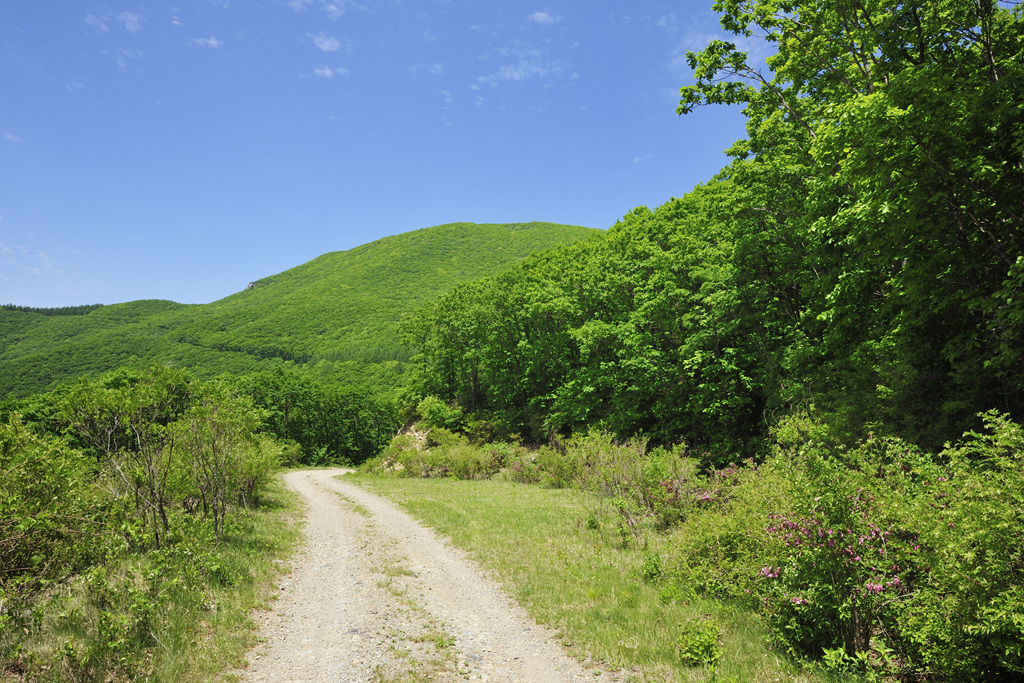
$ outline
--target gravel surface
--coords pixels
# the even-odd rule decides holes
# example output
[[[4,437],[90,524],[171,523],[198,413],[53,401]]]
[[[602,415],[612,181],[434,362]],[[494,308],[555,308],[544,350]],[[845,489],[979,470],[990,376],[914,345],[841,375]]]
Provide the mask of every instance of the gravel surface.
[[[293,558],[292,573],[280,581],[278,600],[257,617],[262,643],[249,654],[250,667],[238,673],[247,681],[375,681],[474,680],[532,683],[590,681],[599,671],[588,670],[568,656],[549,631],[540,627],[490,579],[484,577],[466,554],[440,541],[437,536],[386,500],[334,477],[346,470],[294,471],[285,475],[286,484],[300,493],[308,506],[305,547]]]

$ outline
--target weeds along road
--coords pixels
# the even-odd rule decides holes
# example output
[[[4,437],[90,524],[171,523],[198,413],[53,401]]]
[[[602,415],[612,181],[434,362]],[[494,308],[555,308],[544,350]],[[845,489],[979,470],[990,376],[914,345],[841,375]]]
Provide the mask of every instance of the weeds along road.
[[[434,533],[385,500],[335,477],[347,470],[293,471],[284,476],[288,486],[300,493],[308,507],[305,546],[293,557],[292,572],[281,580],[279,598],[259,617],[261,643],[249,654],[250,667],[237,673],[246,681],[353,681],[480,680],[534,683],[593,680],[594,674],[566,655],[563,649],[490,579],[485,578],[465,554],[440,542]]]

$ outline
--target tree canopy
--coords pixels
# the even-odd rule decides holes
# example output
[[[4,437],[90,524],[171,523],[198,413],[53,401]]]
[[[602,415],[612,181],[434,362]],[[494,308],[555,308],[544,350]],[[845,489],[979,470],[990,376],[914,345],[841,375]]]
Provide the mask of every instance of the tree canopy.
[[[993,408],[1024,417],[1024,237],[1021,220],[1024,192],[1024,32],[1020,4],[954,1],[898,3],[841,0],[833,3],[720,0],[714,6],[735,42],[716,40],[688,57],[696,83],[681,89],[680,115],[707,104],[742,104],[749,136],[728,150],[733,160],[714,180],[652,211],[643,206],[629,213],[602,239],[530,259],[505,275],[454,291],[406,323],[410,341],[423,350],[424,392],[435,392],[535,440],[600,422],[622,436],[643,433],[663,442],[684,440],[726,453],[747,451],[779,416],[797,409],[817,411],[846,433],[878,427],[936,446],[976,424],[978,412]],[[760,39],[772,54],[761,64],[738,47]]]

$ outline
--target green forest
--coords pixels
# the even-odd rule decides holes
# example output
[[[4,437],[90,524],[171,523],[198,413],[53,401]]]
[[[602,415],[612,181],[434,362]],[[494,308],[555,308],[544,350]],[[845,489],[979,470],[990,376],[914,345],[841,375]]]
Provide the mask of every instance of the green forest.
[[[698,106],[739,105],[747,120],[747,136],[728,149],[729,162],[715,177],[656,208],[634,207],[606,232],[547,224],[438,226],[320,258],[210,305],[190,306],[160,301],[36,311],[12,305],[0,309],[0,472],[0,660],[8,671],[42,679],[73,670],[81,680],[144,676],[132,653],[158,652],[152,625],[167,597],[138,577],[173,577],[179,604],[201,604],[206,585],[237,582],[245,572],[216,558],[273,491],[271,474],[281,466],[349,463],[378,476],[508,480],[593,493],[616,512],[622,547],[650,548],[636,572],[672,601],[707,598],[759,616],[778,648],[821,680],[1024,681],[1024,51],[1024,7],[994,0],[787,2],[716,0],[721,26],[731,37],[686,55],[695,81],[679,91],[680,126]],[[78,576],[107,592],[78,611],[78,632],[63,635],[63,649],[32,648],[54,586]],[[683,633],[675,664],[715,668],[718,626]],[[761,65],[739,46],[764,40],[772,55]]]
[[[400,317],[461,282],[497,273],[533,252],[592,236],[597,230],[546,223],[495,224],[454,223],[389,237],[343,252],[332,252],[285,272],[256,280],[238,293],[206,305],[183,305],[168,301],[141,301],[103,306],[35,309],[10,305],[0,308],[0,396],[29,396],[88,373],[100,373],[123,367],[141,370],[156,362],[187,368],[207,378],[226,372],[234,375],[298,366],[346,383],[369,384],[380,390],[395,384],[412,352],[396,334]]]

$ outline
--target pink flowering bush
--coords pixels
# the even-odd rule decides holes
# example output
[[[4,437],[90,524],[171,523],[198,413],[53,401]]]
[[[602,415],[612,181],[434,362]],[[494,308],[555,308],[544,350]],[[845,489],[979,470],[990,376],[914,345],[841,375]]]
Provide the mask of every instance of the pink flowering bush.
[[[791,454],[791,459],[777,459],[773,466],[785,468],[796,485],[794,513],[767,515],[764,532],[775,541],[782,557],[775,566],[765,565],[759,573],[761,602],[770,623],[786,646],[797,654],[815,656],[840,646],[850,655],[871,650],[873,639],[898,637],[887,628],[897,614],[892,608],[907,596],[906,575],[914,561],[915,533],[889,514],[872,487],[872,478],[850,462],[853,458],[830,458],[820,449],[810,448]],[[885,448],[904,447],[896,441],[886,444]]]
[[[806,418],[791,418],[778,427],[774,451],[761,466],[739,468],[731,488],[713,504],[695,505],[672,532],[670,552],[663,552],[664,577],[689,592],[738,601],[761,610],[781,647],[799,657],[819,660],[826,669],[859,669],[877,677],[956,682],[1024,680],[1024,430],[1004,416],[991,412],[982,416],[984,428],[936,454],[925,453],[897,439],[870,436],[855,448],[844,448]]]

